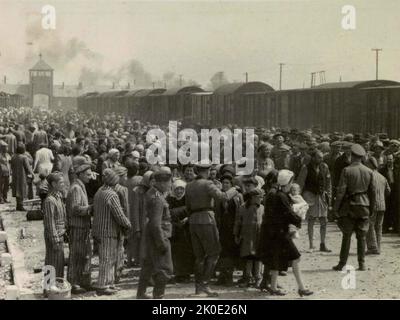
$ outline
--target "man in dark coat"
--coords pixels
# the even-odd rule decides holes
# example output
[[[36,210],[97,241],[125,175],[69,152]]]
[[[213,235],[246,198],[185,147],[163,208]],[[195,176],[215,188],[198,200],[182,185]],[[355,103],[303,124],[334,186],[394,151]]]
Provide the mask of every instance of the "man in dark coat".
[[[163,299],[166,285],[172,276],[173,268],[170,239],[172,232],[171,216],[170,215],[168,204],[165,198],[165,193],[171,188],[171,179],[172,175],[170,169],[166,167],[163,167],[154,173],[155,185],[146,194],[145,202],[147,213],[148,221],[145,228],[146,246],[144,261],[140,275],[137,293],[137,299],[150,299],[146,294],[147,285],[152,277],[154,281],[153,299]]]
[[[357,239],[357,252],[360,272],[366,270],[365,263],[365,258],[366,236],[369,226],[369,217],[375,207],[375,184],[372,170],[362,164],[362,159],[365,157],[366,153],[362,146],[355,144],[351,146],[351,155],[352,161],[351,165],[343,169],[337,191],[337,196],[334,207],[335,216],[338,214],[338,225],[342,232],[342,241],[339,264],[332,269],[341,271],[347,262],[350,248],[352,232],[355,232]]]

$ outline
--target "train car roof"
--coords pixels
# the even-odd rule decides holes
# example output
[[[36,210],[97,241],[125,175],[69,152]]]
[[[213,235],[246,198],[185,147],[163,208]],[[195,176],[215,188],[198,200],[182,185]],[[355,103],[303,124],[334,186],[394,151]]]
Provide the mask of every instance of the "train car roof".
[[[140,92],[144,90],[148,90],[146,89],[138,89],[134,90],[131,90],[123,96],[126,97],[135,96]]]
[[[167,96],[174,95],[188,93],[204,92],[205,91],[201,88],[197,86],[184,86],[182,87],[177,87],[168,89],[162,94],[165,95],[169,95]]]
[[[387,89],[400,89],[400,84],[398,85],[383,86],[379,87],[372,87],[364,88],[361,90],[372,90]]]
[[[92,96],[96,96],[99,95],[99,92],[95,91],[97,92],[87,92],[77,97],[80,98],[84,98]]]
[[[339,89],[354,88],[359,89],[369,87],[379,87],[391,85],[395,85],[400,84],[399,82],[388,80],[371,80],[367,81],[356,81],[340,82],[328,83],[316,86],[310,89]]]
[[[128,92],[128,90],[117,90],[113,91],[110,91],[104,92],[99,95],[102,97],[110,97],[119,96],[124,94]]]
[[[197,92],[191,94],[193,95],[211,95],[214,93],[211,91],[205,91],[203,92]]]
[[[245,83],[239,82],[241,83],[231,83],[223,85],[217,88],[214,92],[214,94],[221,95],[240,93],[260,92],[275,91],[272,87],[265,83],[261,82],[249,82]]]
[[[137,96],[142,96],[140,97],[152,95],[162,94],[167,91],[165,88],[157,88],[153,89],[150,89],[144,90],[138,93]]]

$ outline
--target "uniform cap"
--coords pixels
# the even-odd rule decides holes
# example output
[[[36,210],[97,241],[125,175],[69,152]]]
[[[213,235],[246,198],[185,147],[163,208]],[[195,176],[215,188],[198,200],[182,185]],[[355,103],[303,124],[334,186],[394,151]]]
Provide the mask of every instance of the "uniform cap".
[[[155,172],[154,173],[154,177],[156,181],[163,181],[172,177],[172,173],[170,168],[165,166],[164,166]]]
[[[365,150],[361,145],[357,144],[353,144],[351,147],[351,150],[352,154],[353,154],[360,157],[364,157],[366,155],[366,151]]]

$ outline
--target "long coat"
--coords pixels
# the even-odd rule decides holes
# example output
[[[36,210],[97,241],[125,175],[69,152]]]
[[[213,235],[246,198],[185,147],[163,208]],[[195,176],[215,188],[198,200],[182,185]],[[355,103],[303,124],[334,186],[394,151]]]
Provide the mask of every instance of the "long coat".
[[[173,264],[172,260],[170,239],[172,234],[172,226],[168,203],[162,193],[154,187],[151,187],[145,196],[145,204],[147,212],[147,222],[145,228],[146,250],[144,259],[148,262],[151,267],[153,276],[162,275],[164,279],[169,279],[173,273]]]
[[[28,180],[27,176],[29,175],[33,176],[33,172],[28,159],[26,155],[20,154],[16,154],[11,158],[12,181],[12,191],[13,197],[17,197],[23,199],[27,197],[28,189]]]
[[[264,212],[264,206],[257,207],[253,205],[248,207],[244,203],[240,208],[236,218],[234,230],[234,235],[240,239],[240,257],[252,257],[256,256],[256,251],[258,247],[260,238],[260,230],[263,216]]]
[[[220,253],[221,258],[227,257],[228,258],[233,258],[238,256],[239,250],[238,246],[235,241],[234,234],[234,228],[236,217],[243,202],[243,197],[238,191],[237,194],[229,200],[216,200],[216,217],[217,225],[219,233],[219,237],[222,249],[221,254]]]
[[[276,270],[283,271],[287,270],[290,262],[299,258],[300,254],[288,233],[289,229],[289,223],[301,228],[301,218],[294,213],[288,195],[279,190],[278,191],[269,193],[266,198],[265,203],[265,212],[262,223],[259,248],[258,253],[259,258],[264,262],[270,270]]]

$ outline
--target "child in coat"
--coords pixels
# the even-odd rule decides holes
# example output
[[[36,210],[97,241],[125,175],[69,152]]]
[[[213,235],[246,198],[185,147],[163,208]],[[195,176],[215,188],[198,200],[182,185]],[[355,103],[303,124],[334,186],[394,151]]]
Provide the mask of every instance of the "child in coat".
[[[240,208],[235,223],[234,229],[235,241],[240,247],[240,256],[246,260],[246,265],[244,277],[244,281],[241,285],[241,287],[248,287],[253,284],[256,288],[260,285],[262,278],[262,266],[261,261],[258,260],[256,256],[256,252],[258,245],[261,224],[264,211],[264,206],[261,204],[263,200],[263,192],[259,189],[255,189],[245,194],[245,203]]]

